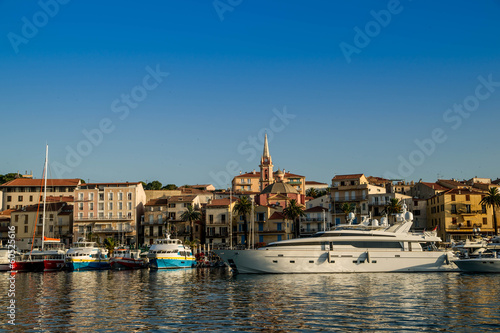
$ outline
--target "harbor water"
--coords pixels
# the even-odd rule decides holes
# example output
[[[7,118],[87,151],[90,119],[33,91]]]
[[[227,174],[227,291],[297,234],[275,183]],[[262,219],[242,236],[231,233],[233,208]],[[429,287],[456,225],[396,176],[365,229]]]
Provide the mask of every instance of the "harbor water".
[[[295,275],[233,275],[224,268],[214,269],[107,271],[35,273],[19,273],[15,275],[15,296],[8,297],[10,272],[0,274],[2,319],[1,331],[12,332],[193,332],[207,331],[230,332],[238,331],[253,332],[386,331],[500,332],[500,276],[494,274],[426,273],[335,274]],[[15,325],[8,324],[8,305],[15,299]]]

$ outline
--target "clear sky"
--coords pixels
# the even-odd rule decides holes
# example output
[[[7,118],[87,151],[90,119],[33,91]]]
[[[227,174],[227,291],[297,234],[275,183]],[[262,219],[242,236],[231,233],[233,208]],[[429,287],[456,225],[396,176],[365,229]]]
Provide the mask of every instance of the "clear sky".
[[[258,169],[264,133],[268,132],[271,155],[275,166],[328,184],[335,174],[359,173],[396,179],[434,181],[438,178],[500,177],[498,139],[500,115],[500,1],[262,1],[258,0],[174,1],[26,1],[0,0],[0,90],[1,124],[0,173],[32,171],[38,179],[42,174],[45,142],[48,146],[51,178],[81,178],[93,182],[156,180],[177,185],[210,183],[225,188],[234,174]]]

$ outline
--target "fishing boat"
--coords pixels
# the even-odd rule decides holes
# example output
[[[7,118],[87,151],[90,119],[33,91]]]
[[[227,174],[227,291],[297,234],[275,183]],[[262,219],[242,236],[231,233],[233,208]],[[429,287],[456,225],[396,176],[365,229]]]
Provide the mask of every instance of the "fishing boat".
[[[44,267],[44,271],[53,271],[62,270],[66,268],[65,259],[66,251],[64,243],[62,243],[60,239],[44,237],[44,250],[36,256],[40,256],[43,261]]]
[[[110,263],[111,269],[117,270],[134,269],[146,268],[148,265],[147,257],[141,256],[141,250],[131,250],[128,248],[118,248],[113,251],[113,255],[110,259]]]
[[[66,265],[68,269],[72,271],[87,270],[97,270],[108,269],[110,268],[110,264],[107,250],[97,247],[95,242],[77,241],[66,253]]]
[[[15,260],[12,264],[11,270],[17,272],[40,272],[44,271],[44,263],[42,258],[37,255],[43,252],[38,249],[36,249],[26,253],[19,253],[15,256]]]
[[[156,241],[156,243],[151,246],[148,253],[149,263],[150,268],[155,269],[184,268],[194,267],[196,261],[191,249],[183,244],[181,240],[177,239],[170,239],[170,235],[168,233],[165,239],[160,239]]]
[[[367,272],[421,272],[458,271],[451,261],[456,258],[452,251],[439,250],[435,244],[442,240],[437,236],[436,231],[417,233],[409,232],[413,222],[413,214],[406,211],[406,205],[403,205],[403,212],[396,215],[396,221],[392,226],[385,222],[380,224],[375,220],[356,225],[341,225],[333,230],[320,232],[311,237],[294,239],[275,242],[255,250],[217,250],[213,251],[229,266],[237,273],[344,273]]]

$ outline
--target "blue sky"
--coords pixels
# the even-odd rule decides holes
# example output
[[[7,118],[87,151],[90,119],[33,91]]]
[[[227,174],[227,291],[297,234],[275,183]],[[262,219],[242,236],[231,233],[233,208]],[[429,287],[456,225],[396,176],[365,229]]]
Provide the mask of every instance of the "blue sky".
[[[335,174],[360,173],[397,179],[433,181],[439,178],[500,177],[498,147],[500,92],[500,1],[339,1],[270,1],[228,0],[204,1],[61,1],[22,2],[10,0],[0,2],[0,81],[3,143],[0,149],[0,173],[32,171],[37,178],[42,174],[45,142],[49,144],[50,173],[53,178],[82,178],[91,182],[155,180],[178,184],[210,183],[224,188],[235,173],[258,169],[263,135],[267,130],[274,165],[316,181],[329,182]]]

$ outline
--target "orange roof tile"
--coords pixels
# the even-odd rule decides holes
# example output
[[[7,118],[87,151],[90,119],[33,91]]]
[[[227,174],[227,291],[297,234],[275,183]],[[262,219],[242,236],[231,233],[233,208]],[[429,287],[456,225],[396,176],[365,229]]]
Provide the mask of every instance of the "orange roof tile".
[[[26,186],[33,187],[35,186],[40,187],[44,185],[44,181],[45,180],[41,179],[19,178],[15,179],[0,185],[0,187],[22,187]],[[80,179],[47,179],[47,186],[76,186],[80,183]]]

